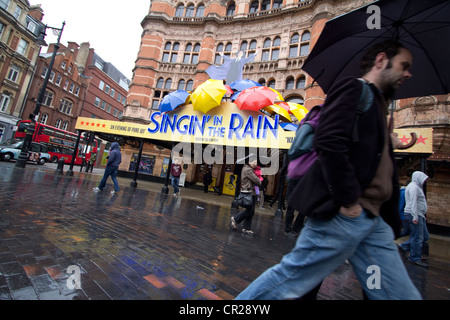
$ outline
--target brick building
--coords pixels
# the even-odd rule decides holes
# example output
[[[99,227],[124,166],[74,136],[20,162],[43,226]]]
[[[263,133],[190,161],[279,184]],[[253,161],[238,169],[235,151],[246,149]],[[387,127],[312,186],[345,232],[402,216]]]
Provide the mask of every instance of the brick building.
[[[42,9],[38,6],[30,6],[29,1],[19,0],[1,0],[0,3],[0,142],[12,138],[14,133],[13,129],[23,112],[24,103],[29,92],[29,86],[32,80],[35,69],[36,63],[41,47],[44,43],[42,39],[42,34],[44,27],[42,23]]]
[[[242,50],[246,56],[256,53],[254,61],[244,66],[244,77],[278,90],[287,101],[301,102],[308,108],[324,101],[325,95],[301,67],[328,20],[371,2],[370,0],[309,0],[301,1],[297,0],[183,1],[157,0],[151,2],[149,12],[142,21],[143,32],[123,119],[129,121],[148,123],[150,116],[157,108],[164,95],[178,89],[192,90],[209,78],[205,71],[212,64],[221,65],[221,53],[233,58]],[[450,212],[447,205],[450,199],[449,182],[449,100],[448,96],[424,97],[397,102],[395,115],[397,128],[433,127],[434,154],[421,155],[403,154],[399,159],[401,182],[405,183],[408,177],[415,170],[424,169],[431,177],[427,187],[429,203],[429,222],[448,227],[450,223]],[[151,146],[145,146],[144,154],[155,157],[155,171],[158,175],[168,153]],[[186,171],[186,181],[191,184],[200,184],[204,165],[189,165]],[[216,182],[219,187],[224,179],[225,166],[215,164],[212,169],[213,176],[217,178]],[[269,194],[275,194],[277,179],[270,176]],[[137,150],[124,148],[125,158],[131,154]],[[121,170],[128,171],[127,163],[123,163]]]

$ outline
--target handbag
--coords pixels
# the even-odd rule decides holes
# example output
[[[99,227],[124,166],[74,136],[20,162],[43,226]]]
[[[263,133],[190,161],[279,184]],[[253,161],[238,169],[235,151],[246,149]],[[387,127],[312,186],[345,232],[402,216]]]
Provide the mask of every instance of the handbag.
[[[252,207],[253,203],[253,197],[251,192],[243,192],[241,191],[236,199],[239,206],[244,207],[242,208],[248,209]]]

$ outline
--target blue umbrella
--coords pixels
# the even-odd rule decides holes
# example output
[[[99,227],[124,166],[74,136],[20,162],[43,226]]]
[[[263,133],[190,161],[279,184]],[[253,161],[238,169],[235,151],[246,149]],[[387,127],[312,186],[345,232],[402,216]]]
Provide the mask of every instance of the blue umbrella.
[[[282,122],[281,124],[280,122],[280,125],[284,130],[289,131],[296,131],[298,127],[298,125],[286,122]]]
[[[242,91],[237,91],[229,98],[233,101],[236,100],[241,92]]]
[[[260,84],[252,80],[246,79],[242,80],[239,80],[232,83],[230,85],[231,88],[236,91],[240,91],[256,86],[261,86]]]
[[[159,106],[159,111],[164,112],[172,111],[180,105],[185,103],[187,98],[189,97],[189,93],[186,91],[182,90],[179,90],[172,92],[165,96],[161,102]]]

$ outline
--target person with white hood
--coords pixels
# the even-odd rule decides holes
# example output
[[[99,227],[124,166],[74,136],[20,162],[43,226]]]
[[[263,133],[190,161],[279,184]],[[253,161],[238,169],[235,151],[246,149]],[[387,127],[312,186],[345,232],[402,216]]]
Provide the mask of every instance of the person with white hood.
[[[428,241],[429,235],[426,224],[427,201],[423,189],[424,184],[428,177],[426,174],[420,171],[415,171],[412,175],[412,181],[408,185],[405,191],[405,200],[406,202],[404,211],[405,217],[410,222],[410,239],[398,245],[404,251],[410,251],[409,261],[420,266],[427,267],[428,265],[421,260],[423,245]]]

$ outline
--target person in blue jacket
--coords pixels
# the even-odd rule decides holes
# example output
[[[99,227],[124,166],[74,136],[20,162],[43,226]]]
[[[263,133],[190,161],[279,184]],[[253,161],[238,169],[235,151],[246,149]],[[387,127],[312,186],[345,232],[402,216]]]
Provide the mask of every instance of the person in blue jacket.
[[[113,142],[110,150],[108,160],[103,177],[98,187],[93,188],[93,192],[99,192],[103,190],[106,184],[108,178],[110,175],[114,185],[114,190],[110,192],[115,195],[120,190],[118,182],[116,177],[119,166],[122,158],[119,145],[117,142]]]

